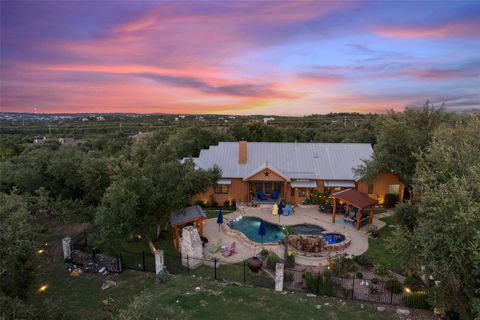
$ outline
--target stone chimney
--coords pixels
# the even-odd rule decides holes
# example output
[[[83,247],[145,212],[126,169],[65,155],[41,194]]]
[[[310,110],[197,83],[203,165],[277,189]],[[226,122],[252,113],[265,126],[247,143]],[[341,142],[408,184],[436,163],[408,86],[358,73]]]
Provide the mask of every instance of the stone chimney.
[[[247,161],[247,142],[245,141],[239,141],[239,163],[241,164],[245,164]]]

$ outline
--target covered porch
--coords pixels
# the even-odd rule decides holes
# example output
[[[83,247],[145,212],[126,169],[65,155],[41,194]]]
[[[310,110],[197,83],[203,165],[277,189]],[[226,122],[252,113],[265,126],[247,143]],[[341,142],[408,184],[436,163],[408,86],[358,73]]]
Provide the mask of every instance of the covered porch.
[[[378,201],[369,197],[362,193],[353,189],[346,189],[332,194],[333,202],[332,223],[336,223],[336,218],[337,200],[345,202],[346,206],[346,214],[348,215],[350,211],[350,206],[357,209],[355,216],[355,226],[358,231],[361,226],[363,210],[368,209],[369,213],[368,223],[371,224],[373,223],[374,206],[377,205]]]
[[[180,250],[180,231],[183,226],[188,225],[193,225],[198,231],[200,236],[202,237],[204,232],[204,220],[208,219],[205,212],[200,206],[196,205],[185,208],[182,212],[175,212],[170,215],[170,221],[173,232],[172,232],[174,244],[176,251],[179,252]]]
[[[286,200],[287,183],[291,180],[278,170],[274,168],[266,162],[263,165],[256,169],[244,179],[249,185],[249,197],[251,201],[256,201],[262,203],[275,203],[281,200]]]

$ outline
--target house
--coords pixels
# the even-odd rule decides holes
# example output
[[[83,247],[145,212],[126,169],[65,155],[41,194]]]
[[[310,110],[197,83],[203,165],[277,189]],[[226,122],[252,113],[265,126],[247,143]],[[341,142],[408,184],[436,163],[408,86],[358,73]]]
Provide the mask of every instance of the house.
[[[276,119],[273,117],[265,117],[264,119],[263,117],[264,124],[268,124],[268,122],[273,121]]]
[[[353,170],[373,155],[373,149],[370,144],[352,143],[293,143],[251,142],[242,141],[238,142],[221,142],[216,146],[211,146],[207,149],[202,150],[197,158],[190,158],[198,168],[208,169],[215,165],[222,169],[222,177],[217,181],[217,185],[204,193],[195,195],[192,200],[193,204],[198,201],[209,202],[212,196],[221,206],[226,200],[247,201],[258,200],[258,194],[264,194],[268,198],[274,198],[277,193],[279,198],[289,203],[302,204],[310,195],[315,190],[323,194],[330,194],[345,189],[355,189],[383,203],[384,196],[388,193],[397,193],[402,202],[404,185],[402,181],[394,174],[387,172],[379,174],[372,184],[367,185],[356,176]]]
[[[75,145],[82,144],[86,142],[86,140],[82,140],[71,138],[64,138],[60,137],[62,138],[58,138],[58,142],[63,145]]]

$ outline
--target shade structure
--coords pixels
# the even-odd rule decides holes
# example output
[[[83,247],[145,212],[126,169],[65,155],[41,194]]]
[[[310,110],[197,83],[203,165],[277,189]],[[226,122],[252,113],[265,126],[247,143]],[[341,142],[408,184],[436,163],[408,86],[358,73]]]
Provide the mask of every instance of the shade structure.
[[[336,211],[336,205],[337,199],[343,201],[347,204],[347,208],[350,205],[358,210],[357,215],[356,229],[358,230],[360,228],[361,218],[361,211],[364,209],[369,208],[370,212],[370,220],[369,218],[370,225],[373,221],[373,207],[378,203],[377,200],[369,198],[368,196],[356,190],[352,189],[346,189],[348,190],[343,190],[332,195],[333,199],[333,204],[332,223],[335,223]]]
[[[265,223],[263,220],[260,223],[259,230],[258,232],[261,237],[262,241],[263,244],[263,236],[267,235],[266,234],[266,230]]]
[[[223,223],[223,216],[222,211],[220,208],[218,213],[217,220],[217,224],[219,225],[219,229],[220,231],[220,227]]]

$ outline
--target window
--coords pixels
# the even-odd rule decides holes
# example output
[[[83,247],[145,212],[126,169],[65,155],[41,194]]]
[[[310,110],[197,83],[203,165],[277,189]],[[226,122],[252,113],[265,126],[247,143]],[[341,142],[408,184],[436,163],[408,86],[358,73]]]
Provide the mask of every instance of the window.
[[[373,194],[373,184],[369,184],[368,187],[368,194]]]
[[[399,190],[400,186],[399,184],[392,184],[394,185],[389,185],[388,188],[388,193],[397,194],[399,194],[400,188]]]
[[[219,194],[228,194],[229,188],[229,186],[227,185],[216,185],[214,189],[214,193]]]
[[[305,188],[300,188],[298,189],[299,191],[299,197],[306,197],[307,193],[307,189]]]

